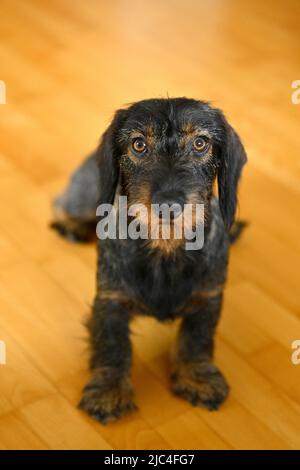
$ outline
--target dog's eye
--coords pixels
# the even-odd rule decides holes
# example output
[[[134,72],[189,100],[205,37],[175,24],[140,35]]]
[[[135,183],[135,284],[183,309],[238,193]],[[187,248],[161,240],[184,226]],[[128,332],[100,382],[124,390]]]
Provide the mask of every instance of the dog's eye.
[[[197,153],[198,152],[203,152],[206,148],[208,143],[206,139],[202,137],[197,137],[194,139],[193,146]]]
[[[132,142],[132,148],[134,152],[138,154],[142,154],[146,151],[147,147],[145,140],[141,137],[136,137]]]

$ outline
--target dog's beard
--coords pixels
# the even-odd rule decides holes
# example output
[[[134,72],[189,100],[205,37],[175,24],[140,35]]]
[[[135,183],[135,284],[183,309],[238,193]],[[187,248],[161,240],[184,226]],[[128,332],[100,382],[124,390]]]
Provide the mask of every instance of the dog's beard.
[[[130,202],[130,206],[142,204],[141,210],[136,212],[134,217],[137,224],[143,233],[147,233],[147,237],[144,237],[147,244],[152,248],[157,248],[168,254],[174,251],[183,245],[186,239],[191,240],[200,226],[205,223],[205,212],[203,208],[203,201],[198,192],[192,192],[188,197],[183,210],[179,216],[175,218],[171,218],[169,212],[169,217],[165,218],[159,217],[159,213],[156,207],[150,204],[149,199],[138,198],[138,193]]]

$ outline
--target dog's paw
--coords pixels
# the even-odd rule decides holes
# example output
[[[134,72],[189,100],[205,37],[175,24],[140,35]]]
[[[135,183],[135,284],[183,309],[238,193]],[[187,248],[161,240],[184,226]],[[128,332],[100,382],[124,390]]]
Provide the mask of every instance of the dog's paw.
[[[104,424],[117,420],[124,415],[137,409],[137,407],[133,400],[133,393],[132,386],[128,377],[118,379],[113,381],[113,383],[109,383],[109,381],[103,381],[100,376],[96,381],[95,378],[84,388],[83,395],[78,407],[94,419]]]
[[[91,242],[94,237],[94,223],[75,222],[70,219],[68,220],[66,219],[65,221],[61,221],[57,220],[53,221],[50,225],[50,227],[58,232],[60,236],[71,242],[86,243]]]
[[[173,393],[189,401],[192,405],[204,407],[211,411],[216,410],[220,407],[227,397],[229,392],[229,387],[222,373],[210,362],[205,362],[201,363],[187,363],[189,364],[180,363],[172,376],[172,389]]]

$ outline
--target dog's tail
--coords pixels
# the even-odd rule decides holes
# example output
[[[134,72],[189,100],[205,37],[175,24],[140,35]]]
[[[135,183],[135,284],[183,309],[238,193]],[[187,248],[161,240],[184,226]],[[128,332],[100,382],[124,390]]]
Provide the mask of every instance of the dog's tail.
[[[238,220],[234,222],[230,230],[229,234],[229,238],[230,244],[234,244],[240,237],[243,231],[249,224],[247,221],[243,220]]]
[[[91,241],[95,238],[96,216],[96,209],[98,205],[99,193],[98,169],[96,153],[95,152],[87,158],[83,162],[72,175],[65,191],[54,200],[53,205],[54,219],[49,227],[54,229],[62,236],[70,241],[79,242],[86,242]]]

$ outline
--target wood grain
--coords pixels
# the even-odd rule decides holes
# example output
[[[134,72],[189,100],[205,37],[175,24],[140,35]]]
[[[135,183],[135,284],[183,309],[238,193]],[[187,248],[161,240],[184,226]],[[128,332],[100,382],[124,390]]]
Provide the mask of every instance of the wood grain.
[[[300,448],[300,367],[291,363],[291,342],[300,338],[300,243],[299,218],[300,194],[299,137],[300,105],[291,104],[292,82],[300,78],[299,27],[300,3],[296,0],[252,0],[200,1],[194,0],[117,0],[110,2],[72,0],[1,0],[0,35],[0,80],[5,81],[7,89],[6,105],[0,105],[0,309],[0,338],[7,344],[7,364],[0,366],[0,449],[275,449]],[[83,324],[94,297],[96,247],[67,244],[48,229],[51,199],[64,185],[71,171],[96,144],[115,110],[126,103],[149,97],[171,96],[188,96],[211,101],[223,110],[243,139],[249,158],[240,191],[239,215],[251,222],[242,239],[232,250],[223,316],[217,335],[216,361],[227,376],[232,388],[231,395],[222,409],[215,413],[193,408],[169,393],[170,350],[177,325],[160,325],[151,319],[137,319],[132,326],[134,349],[133,379],[139,411],[108,427],[101,427],[76,409],[81,389],[87,378],[87,344]]]

